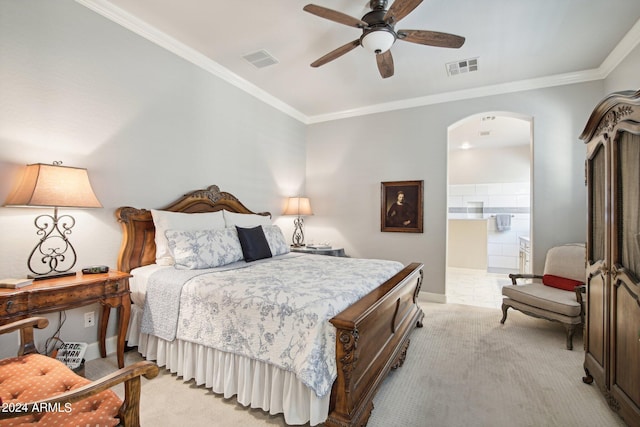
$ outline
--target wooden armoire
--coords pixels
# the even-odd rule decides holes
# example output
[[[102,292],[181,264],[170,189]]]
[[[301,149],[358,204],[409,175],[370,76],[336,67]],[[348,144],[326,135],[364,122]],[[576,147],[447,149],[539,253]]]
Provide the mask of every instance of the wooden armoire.
[[[584,378],[585,383],[595,382],[605,396],[610,406],[631,426],[640,426],[640,176],[640,91],[627,91],[610,94],[596,106],[580,138],[587,144],[586,177],[588,192],[587,282]]]

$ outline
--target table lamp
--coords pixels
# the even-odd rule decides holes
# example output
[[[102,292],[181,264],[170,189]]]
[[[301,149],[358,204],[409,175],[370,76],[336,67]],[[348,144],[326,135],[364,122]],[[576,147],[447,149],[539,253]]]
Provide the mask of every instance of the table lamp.
[[[305,246],[304,239],[304,234],[303,229],[304,227],[302,215],[313,215],[310,204],[309,198],[303,197],[290,197],[283,215],[294,215],[298,217],[294,221],[294,226],[295,226],[292,238],[292,246],[297,247]]]
[[[31,253],[27,264],[29,269],[34,275],[28,277],[34,280],[76,274],[71,271],[76,262],[76,251],[67,237],[75,224],[75,219],[69,215],[58,216],[58,207],[79,208],[97,208],[102,206],[95,195],[91,186],[86,169],[62,166],[62,162],[55,162],[51,164],[44,164],[40,163],[27,165],[21,179],[6,200],[5,206],[40,207],[54,207],[53,216],[46,214],[36,217],[34,223],[37,229],[36,234],[41,236],[39,243],[35,246]]]

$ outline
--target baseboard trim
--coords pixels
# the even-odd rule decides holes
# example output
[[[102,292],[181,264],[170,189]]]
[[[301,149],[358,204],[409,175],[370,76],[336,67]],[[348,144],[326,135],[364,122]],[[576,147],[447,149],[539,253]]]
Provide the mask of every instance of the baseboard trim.
[[[96,340],[96,342],[89,343],[85,355],[85,360],[88,361],[100,358],[101,357],[100,352],[99,344]],[[117,351],[117,335],[107,338],[105,344],[107,356],[108,355]]]
[[[434,293],[421,291],[418,296],[418,300],[422,302],[432,302],[445,304],[447,302],[446,300],[446,296],[442,294],[438,294]]]

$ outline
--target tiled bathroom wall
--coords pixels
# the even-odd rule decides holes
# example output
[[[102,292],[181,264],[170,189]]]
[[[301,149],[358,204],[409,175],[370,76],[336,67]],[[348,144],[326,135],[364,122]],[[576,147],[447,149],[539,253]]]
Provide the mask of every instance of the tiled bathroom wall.
[[[511,183],[449,185],[449,192],[448,209],[449,219],[465,219],[486,220],[488,233],[488,258],[487,262],[488,270],[500,272],[508,270],[517,270],[519,265],[519,236],[529,237],[530,223],[530,186],[528,182],[514,182]],[[503,231],[497,231],[495,214],[511,214],[511,229]]]

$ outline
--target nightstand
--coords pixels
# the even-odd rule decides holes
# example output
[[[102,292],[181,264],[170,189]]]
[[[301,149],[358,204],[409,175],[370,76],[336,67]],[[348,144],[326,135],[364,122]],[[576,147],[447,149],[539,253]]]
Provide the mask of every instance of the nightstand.
[[[5,324],[17,320],[41,314],[56,312],[80,307],[98,302],[102,305],[99,327],[99,343],[101,356],[106,358],[106,331],[111,308],[117,308],[119,317],[118,324],[117,356],[119,369],[124,367],[124,356],[125,338],[128,326],[130,314],[130,293],[128,280],[131,274],[111,270],[109,273],[84,275],[81,273],[71,276],[35,281],[30,285],[17,289],[0,289],[0,324]]]
[[[306,247],[291,247],[290,252],[297,252],[311,254],[332,256],[339,257],[346,257],[346,255],[343,248],[339,248],[317,249],[310,248]]]

